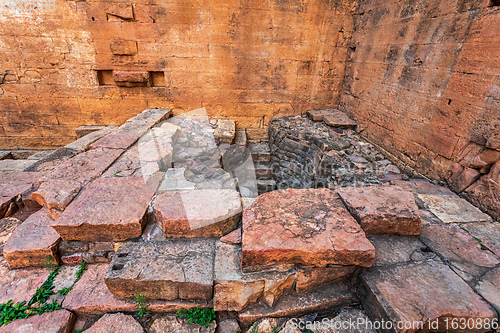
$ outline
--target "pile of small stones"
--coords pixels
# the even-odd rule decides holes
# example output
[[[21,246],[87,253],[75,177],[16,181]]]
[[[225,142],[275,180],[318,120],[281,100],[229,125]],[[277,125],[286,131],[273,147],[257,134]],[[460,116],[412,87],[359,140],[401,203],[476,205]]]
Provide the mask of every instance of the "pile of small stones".
[[[272,157],[274,178],[279,189],[290,188],[319,188],[323,187],[332,188],[340,186],[361,186],[382,184],[396,178],[405,178],[405,175],[401,175],[400,170],[380,153],[374,146],[363,139],[352,129],[342,129],[329,126],[322,122],[316,122],[305,116],[288,117],[271,119],[269,130],[269,141]]]

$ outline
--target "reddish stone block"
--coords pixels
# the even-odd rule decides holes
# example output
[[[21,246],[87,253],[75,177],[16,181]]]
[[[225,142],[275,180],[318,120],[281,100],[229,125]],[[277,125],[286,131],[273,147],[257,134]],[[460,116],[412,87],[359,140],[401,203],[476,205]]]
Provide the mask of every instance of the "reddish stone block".
[[[111,42],[110,46],[111,52],[115,55],[133,55],[137,54],[137,42],[135,41],[115,40]]]
[[[19,319],[14,321],[7,325],[0,326],[0,333],[36,333],[40,332],[49,333],[71,333],[76,317],[72,312],[65,310],[56,310],[58,311],[48,312],[41,315],[34,315],[26,319]]]

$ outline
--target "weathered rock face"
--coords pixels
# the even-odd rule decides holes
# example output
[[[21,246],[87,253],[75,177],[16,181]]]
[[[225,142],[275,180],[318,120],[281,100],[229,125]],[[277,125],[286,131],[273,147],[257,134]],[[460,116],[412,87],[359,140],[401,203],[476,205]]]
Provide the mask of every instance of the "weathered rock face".
[[[489,174],[483,176],[476,182],[468,188],[466,189],[465,194],[468,199],[478,206],[483,207],[495,217],[500,219],[500,162],[497,162],[490,170]]]
[[[364,308],[372,318],[383,318],[384,320],[414,322],[422,321],[425,329],[429,329],[429,323],[437,321],[437,328],[431,327],[431,331],[444,331],[446,326],[446,318],[450,323],[453,318],[471,318],[475,320],[490,321],[497,316],[495,311],[460,278],[446,265],[438,261],[431,260],[416,264],[410,264],[398,266],[392,266],[385,268],[373,268],[366,272],[360,274],[361,287],[359,296]],[[407,329],[403,328],[394,330],[398,332],[417,332],[418,328]],[[488,329],[471,329],[475,332],[484,332]],[[464,333],[466,330],[456,330]]]
[[[120,177],[118,178],[99,178],[86,188],[83,192],[63,213],[52,225],[64,240],[99,241],[120,241],[140,236],[145,222],[145,215],[148,208],[148,204],[154,193],[146,187],[141,177]]]
[[[388,234],[408,236],[420,234],[421,221],[415,201],[413,193],[396,186],[371,186],[363,188],[340,188],[337,191],[345,204],[367,234]]]
[[[90,328],[84,331],[87,333],[142,333],[145,331],[142,327],[132,316],[121,313],[116,313],[114,314],[106,314],[102,317]]]
[[[495,160],[494,151],[500,151],[498,108],[498,49],[489,42],[498,39],[498,33],[491,32],[491,25],[498,21],[499,13],[490,11],[492,3],[478,1],[463,3],[451,1],[433,1],[422,7],[416,6],[405,1],[397,1],[389,6],[383,1],[360,2],[356,12],[362,14],[356,22],[339,107],[359,123],[365,136],[420,172],[434,179],[447,180],[453,172],[458,174],[450,183],[457,181],[463,185],[457,189],[461,189],[470,181],[471,169],[485,175]],[[488,210],[491,214],[498,214],[499,197],[488,186],[471,193],[481,208]],[[483,176],[471,186],[483,184]],[[455,22],[461,22],[463,28],[456,30]],[[439,17],[439,26],[432,20]],[[455,164],[460,164],[462,168],[454,169]]]
[[[330,264],[353,265],[368,267],[372,265],[375,255],[375,251],[362,230],[343,205],[340,199],[336,193],[327,189],[305,189],[299,190],[289,189],[270,192],[259,196],[254,205],[245,210],[243,217],[242,258],[242,267],[261,265],[291,263],[323,267]]]
[[[0,333],[36,333],[40,332],[53,333],[69,333],[71,332],[76,318],[74,314],[66,310],[59,310],[51,312],[45,313],[39,316],[37,314],[26,319],[18,319],[7,325],[3,325],[0,329]]]
[[[58,245],[61,239],[59,235],[51,226],[52,220],[44,209],[42,209],[31,216],[14,230],[4,246],[3,252],[8,264],[11,269],[25,267],[31,267],[35,266],[42,267],[46,266],[47,262],[47,258],[51,258],[55,264],[59,262]]]
[[[105,279],[106,284],[111,293],[120,297],[132,297],[141,291],[148,299],[162,299],[169,300],[182,299],[187,300],[191,299],[210,300],[212,296],[214,273],[214,267],[215,247],[214,240],[202,239],[198,240],[171,240],[163,242],[129,243],[122,246],[114,256]]]
[[[153,206],[157,220],[161,226],[166,237],[182,238],[203,237],[220,237],[234,230],[238,224],[242,211],[240,195],[237,191],[225,189],[209,189],[205,190],[197,190],[166,192],[162,194],[158,195]]]

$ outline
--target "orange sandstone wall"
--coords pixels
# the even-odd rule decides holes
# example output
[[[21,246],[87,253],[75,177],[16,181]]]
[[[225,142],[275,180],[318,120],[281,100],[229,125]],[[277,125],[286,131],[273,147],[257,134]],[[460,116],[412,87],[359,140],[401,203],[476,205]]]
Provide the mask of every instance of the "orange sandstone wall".
[[[498,1],[484,0],[391,0],[368,0],[361,2],[355,15],[355,30],[353,34],[345,80],[339,107],[347,112],[361,124],[363,134],[417,170],[434,179],[445,180],[458,192],[462,192],[494,214],[500,217],[500,162],[492,168],[500,158],[500,6]]]
[[[255,139],[266,134],[268,121],[273,117],[300,113],[311,107],[337,107],[353,25],[354,1],[326,0],[272,0],[268,1],[246,0],[180,0],[68,1],[55,0],[55,12],[35,13],[31,12],[13,13],[4,10],[0,12],[0,148],[47,148],[61,146],[75,139],[74,129],[81,125],[119,124],[147,108],[172,108],[180,112],[204,106],[212,116],[235,119],[239,128],[248,128],[248,134]]]

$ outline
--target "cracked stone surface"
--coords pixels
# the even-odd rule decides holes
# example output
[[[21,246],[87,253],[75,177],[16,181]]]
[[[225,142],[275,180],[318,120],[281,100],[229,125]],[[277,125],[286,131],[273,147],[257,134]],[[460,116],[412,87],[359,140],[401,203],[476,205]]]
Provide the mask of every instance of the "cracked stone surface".
[[[431,321],[438,320],[439,328],[432,331],[445,331],[445,320],[449,318],[449,323],[454,318],[471,318],[475,320],[483,320],[496,318],[496,312],[458,276],[446,265],[433,259],[425,262],[382,268],[372,268],[360,275],[360,282],[359,297],[365,310],[373,318],[383,318],[394,322],[401,321],[422,321],[427,328]],[[396,332],[413,332],[416,330],[396,330]],[[476,330],[476,332],[483,332],[488,330]],[[467,330],[455,330],[463,333]]]
[[[366,237],[364,232],[347,210],[336,193],[328,189],[289,189],[270,192],[259,196],[253,205],[245,210],[242,221],[243,225],[242,248],[242,267],[275,264],[302,264],[312,266],[323,267],[330,264],[351,265],[370,267],[374,261],[375,250]]]
[[[215,246],[214,240],[206,239],[198,240],[169,240],[161,242],[129,243],[121,246],[114,256],[105,279],[108,289],[115,295],[121,297],[132,297],[141,291],[148,299],[163,299],[167,300],[182,299],[190,299],[211,300],[214,276],[214,268]]]
[[[419,234],[421,226],[421,219],[418,213],[418,208],[415,202],[413,193],[396,186],[371,186],[359,188],[349,187],[337,189],[339,194],[351,213],[360,224],[365,233],[370,234],[388,234],[408,236]]]
[[[146,187],[141,177],[118,177],[116,178],[99,178],[86,188],[78,198],[72,203],[67,208],[52,225],[65,241],[71,240],[90,241],[120,241],[141,236],[149,201],[155,193]]]
[[[475,290],[482,296],[495,308],[498,313],[500,313],[500,267],[498,267],[493,269],[484,275],[480,280],[475,287]]]
[[[14,230],[4,246],[3,252],[8,264],[11,269],[25,267],[42,267],[46,266],[46,261],[49,256],[58,262],[58,245],[61,239],[59,235],[51,226],[52,220],[43,208],[36,213],[32,215],[23,223]]]
[[[384,266],[412,262],[418,262],[434,258],[436,254],[429,251],[424,243],[415,237],[393,236],[378,236],[373,235],[368,237],[368,238],[375,248],[375,261],[373,266]]]
[[[469,223],[466,225],[462,225],[471,235],[481,240],[481,244],[500,257],[500,222],[484,223]]]
[[[493,219],[488,215],[482,212],[466,200],[461,198],[447,197],[436,195],[419,194],[418,197],[422,200],[432,213],[438,217],[443,223],[457,223],[480,222],[489,222]]]
[[[41,333],[39,332],[48,333],[70,333],[76,318],[74,314],[64,309],[33,316],[26,319],[18,319],[7,325],[0,326],[0,333]]]
[[[467,282],[470,282],[486,273],[486,272],[500,263],[499,257],[486,248],[466,230],[467,224],[462,227],[454,225],[430,226],[423,229],[420,238],[426,245],[448,262],[452,269]]]
[[[162,228],[166,237],[179,238],[208,237],[220,237],[234,230],[238,225],[242,210],[240,196],[238,192],[234,190],[224,189],[207,189],[205,190],[198,190],[167,192],[160,194],[156,199],[153,206],[158,223]]]
[[[171,110],[163,109],[149,109],[128,120],[117,129],[90,145],[94,148],[102,147],[107,148],[116,148],[127,149],[139,139],[147,130],[163,120],[167,119],[171,114]]]
[[[115,297],[108,289],[104,280],[110,264],[101,264],[99,265],[89,265],[87,270],[65,298],[62,304],[63,307],[74,312],[79,315],[102,314],[109,312],[136,312],[136,303],[131,300]],[[172,301],[147,301],[149,308],[152,312],[175,312],[181,309],[200,308],[211,307],[210,303],[203,301],[192,301],[174,300]]]

